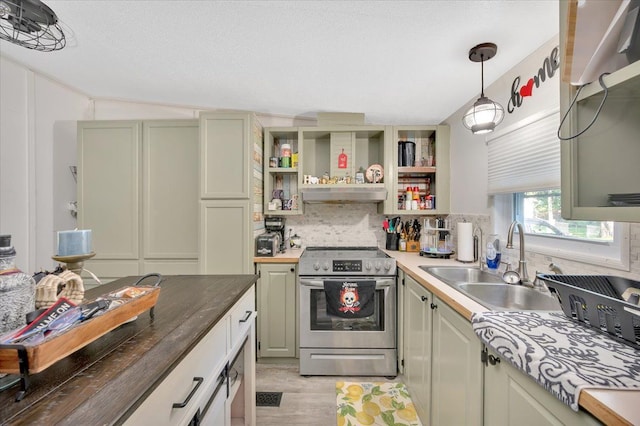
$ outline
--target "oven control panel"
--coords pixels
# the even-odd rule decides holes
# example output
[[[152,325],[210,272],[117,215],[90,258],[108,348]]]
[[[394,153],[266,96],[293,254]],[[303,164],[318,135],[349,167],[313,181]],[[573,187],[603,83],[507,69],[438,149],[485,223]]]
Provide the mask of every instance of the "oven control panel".
[[[362,272],[362,260],[333,260],[333,272]]]

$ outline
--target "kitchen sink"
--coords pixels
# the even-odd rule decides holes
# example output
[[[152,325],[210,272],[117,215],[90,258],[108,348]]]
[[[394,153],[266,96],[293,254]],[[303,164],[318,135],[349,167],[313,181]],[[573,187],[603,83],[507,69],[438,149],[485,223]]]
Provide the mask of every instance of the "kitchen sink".
[[[420,266],[420,268],[489,309],[496,310],[541,310],[545,311],[561,309],[559,302],[553,295],[525,286],[505,283],[499,275],[473,267],[438,267]]]
[[[450,285],[455,284],[491,283],[504,283],[502,279],[499,275],[473,267],[437,267],[419,266],[420,268],[434,276]]]
[[[477,284],[461,284],[456,287],[465,294],[479,303],[489,308],[496,310],[511,310],[515,311],[524,310],[538,310],[545,311],[561,309],[558,300],[552,295],[527,287],[519,285],[501,284]]]

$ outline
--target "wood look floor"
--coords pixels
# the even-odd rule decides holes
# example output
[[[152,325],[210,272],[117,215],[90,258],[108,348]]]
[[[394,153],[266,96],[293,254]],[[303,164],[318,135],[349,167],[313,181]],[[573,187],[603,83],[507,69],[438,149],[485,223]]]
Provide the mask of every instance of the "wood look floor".
[[[368,382],[372,381],[391,382],[401,382],[401,375],[394,380],[390,380],[385,377],[372,377],[318,376],[304,377],[299,375],[298,361],[294,359],[280,360],[275,361],[262,359],[257,361],[256,370],[256,392],[283,392],[280,407],[256,407],[257,426],[280,426],[284,425],[325,426],[336,425],[336,398],[335,387],[336,381],[355,381]]]

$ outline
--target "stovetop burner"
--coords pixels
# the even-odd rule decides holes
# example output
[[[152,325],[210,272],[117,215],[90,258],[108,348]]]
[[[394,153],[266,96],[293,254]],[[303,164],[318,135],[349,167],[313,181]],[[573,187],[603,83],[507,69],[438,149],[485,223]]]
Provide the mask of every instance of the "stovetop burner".
[[[354,275],[380,275],[387,276],[396,274],[396,261],[377,247],[331,246],[329,247],[307,247],[300,258],[299,265],[299,275],[309,275],[313,276],[326,275],[345,275],[349,276]]]

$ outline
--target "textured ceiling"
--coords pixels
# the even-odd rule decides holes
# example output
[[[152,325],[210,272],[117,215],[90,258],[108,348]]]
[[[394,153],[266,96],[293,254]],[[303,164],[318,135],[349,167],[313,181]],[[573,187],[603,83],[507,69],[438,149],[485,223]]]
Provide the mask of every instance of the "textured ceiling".
[[[364,112],[368,123],[439,123],[480,93],[480,65],[468,60],[468,49],[481,42],[495,42],[498,46],[497,56],[485,64],[485,87],[558,33],[558,0],[377,1],[94,1],[45,1],[58,15],[68,39],[68,45],[61,51],[50,53],[32,51],[0,40],[0,54],[95,98],[118,99],[207,108],[241,109],[267,113],[313,117],[319,111]]]

